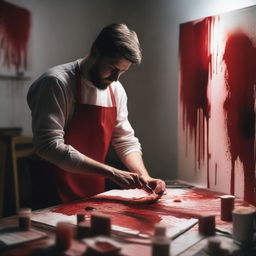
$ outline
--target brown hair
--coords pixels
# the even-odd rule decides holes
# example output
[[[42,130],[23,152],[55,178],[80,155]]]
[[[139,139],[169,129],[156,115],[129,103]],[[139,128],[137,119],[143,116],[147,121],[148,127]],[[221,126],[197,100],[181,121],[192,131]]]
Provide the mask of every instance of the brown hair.
[[[113,57],[119,55],[122,57],[135,64],[140,64],[142,57],[140,45],[136,32],[130,29],[124,24],[112,24],[102,29],[102,30],[97,37],[93,44],[91,50],[91,54],[94,48],[96,48],[102,56],[109,57]]]

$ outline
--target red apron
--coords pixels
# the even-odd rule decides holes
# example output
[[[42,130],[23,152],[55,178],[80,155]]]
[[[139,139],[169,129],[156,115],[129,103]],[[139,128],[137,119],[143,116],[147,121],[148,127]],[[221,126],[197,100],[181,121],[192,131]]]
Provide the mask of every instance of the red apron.
[[[65,132],[64,140],[65,144],[68,144],[72,146],[83,154],[99,162],[104,163],[109,146],[111,141],[112,133],[116,123],[116,119],[117,111],[115,98],[111,86],[109,86],[109,90],[112,102],[112,107],[105,107],[86,104],[82,104],[81,97],[81,76],[79,68],[76,69],[77,85],[77,102],[75,107],[74,116]],[[88,197],[104,191],[105,187],[105,178],[99,175],[87,174],[81,174],[73,173],[56,168],[55,173],[56,183],[58,194],[62,202],[69,202],[84,197]]]

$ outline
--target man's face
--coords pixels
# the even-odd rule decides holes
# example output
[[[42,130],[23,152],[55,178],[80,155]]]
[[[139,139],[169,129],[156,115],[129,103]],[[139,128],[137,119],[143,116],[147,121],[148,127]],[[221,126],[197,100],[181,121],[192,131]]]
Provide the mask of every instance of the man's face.
[[[129,61],[123,58],[117,57],[118,58],[114,58],[104,57],[98,56],[91,68],[90,73],[89,72],[91,82],[98,88],[103,90],[107,88],[113,81],[117,81],[122,74],[126,71],[128,70],[132,63]]]

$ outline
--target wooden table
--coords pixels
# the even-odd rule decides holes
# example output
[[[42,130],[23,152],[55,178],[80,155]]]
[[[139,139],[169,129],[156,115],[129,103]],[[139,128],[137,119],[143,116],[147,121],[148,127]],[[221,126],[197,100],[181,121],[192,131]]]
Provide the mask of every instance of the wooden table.
[[[220,232],[215,233],[220,237],[223,244],[232,244],[233,242],[228,235],[224,239],[223,232],[231,233],[232,229],[232,222],[225,222],[220,220],[220,194],[204,189],[194,187],[190,188],[168,188],[166,194],[156,203],[148,205],[136,205],[111,201],[100,201],[93,198],[81,200],[67,204],[57,206],[42,210],[34,211],[32,218],[37,221],[32,225],[40,230],[44,230],[50,237],[36,242],[31,242],[18,248],[2,252],[2,256],[23,255],[31,255],[34,249],[54,243],[54,234],[52,226],[56,225],[57,222],[65,220],[74,224],[76,223],[76,213],[84,211],[88,222],[92,213],[102,213],[111,216],[111,220],[114,231],[113,230],[113,238],[123,244],[122,255],[141,255],[146,256],[151,255],[151,240],[142,238],[140,235],[150,237],[153,233],[155,224],[162,223],[166,225],[169,233],[173,238],[171,245],[171,255],[193,255],[207,243],[207,238],[199,234],[197,225],[193,225],[193,221],[203,214],[216,215],[216,227]],[[64,255],[81,255],[81,251],[85,250],[85,245],[74,239],[72,248]],[[122,235],[118,236],[117,227],[140,231],[139,235],[129,236]],[[15,216],[10,218],[0,219],[0,225],[15,225]],[[235,207],[242,206],[249,206],[249,204],[236,198],[235,203]],[[26,248],[26,254],[21,252]]]

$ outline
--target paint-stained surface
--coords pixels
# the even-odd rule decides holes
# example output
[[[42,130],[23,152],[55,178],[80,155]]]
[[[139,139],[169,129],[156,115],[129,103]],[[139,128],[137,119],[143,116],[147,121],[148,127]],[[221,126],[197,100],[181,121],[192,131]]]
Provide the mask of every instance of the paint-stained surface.
[[[202,215],[216,215],[216,226],[230,231],[232,226],[232,222],[225,222],[220,220],[220,196],[222,194],[203,189],[193,188],[189,189],[167,189],[166,194],[156,202],[152,204],[139,205],[116,201],[116,202],[103,199],[100,201],[93,198],[86,200],[82,200],[54,207],[50,209],[39,210],[32,213],[32,220],[55,226],[58,221],[67,221],[76,224],[76,219],[75,214],[83,212],[88,218],[92,214],[102,213],[110,216],[112,224],[125,228],[128,228],[134,230],[138,230],[143,233],[153,234],[155,224],[161,223],[167,226],[169,232],[173,232],[173,234],[189,226]],[[236,199],[235,202],[235,206],[248,206],[248,204],[242,200]]]
[[[236,195],[255,205],[256,201],[255,192],[256,187],[255,178],[255,107],[256,72],[256,6],[224,14],[205,18],[180,25],[179,55],[180,59],[179,108],[179,178],[198,184],[217,191]]]
[[[151,236],[154,232],[154,226],[159,223],[167,227],[167,233],[168,237],[175,237],[187,229],[192,228],[185,235],[177,239],[173,239],[171,249],[173,255],[177,255],[202,239],[202,237],[198,232],[198,225],[195,225],[199,216],[206,215],[216,215],[216,228],[226,231],[231,232],[232,228],[232,222],[220,221],[220,193],[213,192],[208,190],[196,188],[182,188],[176,189],[172,188],[168,188],[165,194],[156,202],[152,204],[133,204],[123,201],[110,201],[103,197],[101,201],[92,198],[85,200],[81,200],[41,210],[33,211],[31,217],[32,221],[49,225],[54,226],[61,221],[65,221],[76,224],[76,213],[84,213],[86,222],[90,225],[90,216],[93,214],[103,214],[108,215],[111,219],[113,237],[118,236],[119,241],[132,242],[133,248],[137,248],[134,243],[146,244],[150,249],[151,240]],[[248,206],[247,202],[235,198],[235,207],[244,206]],[[120,196],[120,194],[113,190],[111,194],[116,196]],[[147,251],[143,251],[146,253],[138,255],[147,255]],[[124,252],[129,249],[125,246]]]

